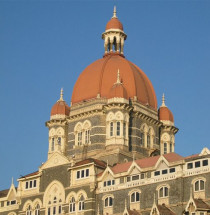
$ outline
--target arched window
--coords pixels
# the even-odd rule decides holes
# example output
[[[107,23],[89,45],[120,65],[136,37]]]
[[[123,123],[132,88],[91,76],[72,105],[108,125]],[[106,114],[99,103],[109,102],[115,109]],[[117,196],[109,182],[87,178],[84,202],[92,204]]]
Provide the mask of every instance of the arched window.
[[[84,202],[85,200],[83,195],[81,195],[79,199],[79,211],[80,211],[84,210]]]
[[[170,152],[172,152],[172,143],[170,143]]]
[[[54,151],[55,147],[54,137],[53,139],[52,137],[51,146],[51,151]]]
[[[38,203],[35,208],[35,215],[40,215],[40,205]]]
[[[116,134],[118,136],[120,136],[120,123],[121,122],[117,121],[117,125]]]
[[[197,180],[194,185],[194,191],[203,191],[205,188],[205,182],[204,181],[200,179],[201,180]]]
[[[164,143],[164,154],[167,154],[167,143]]]
[[[59,149],[61,148],[61,137],[58,137],[57,141]]]
[[[137,192],[133,192],[130,197],[130,202],[132,203],[141,201],[140,200],[140,193],[136,191]]]
[[[82,145],[82,132],[79,132],[78,135],[78,146]]]
[[[88,144],[90,141],[90,130],[86,130],[85,133],[85,144]]]
[[[159,190],[159,197],[162,198],[170,196],[169,195],[169,191],[168,187],[164,186],[165,187],[161,187]]]
[[[150,135],[148,133],[147,138],[147,148],[150,148]]]
[[[110,122],[110,136],[113,136],[113,122]]]
[[[69,207],[69,211],[70,213],[75,212],[75,199],[73,196],[70,201]]]
[[[141,138],[140,141],[140,145],[143,146],[144,144],[144,134],[143,130],[140,134]]]
[[[32,215],[32,209],[30,204],[27,208],[26,213],[26,215]]]
[[[123,126],[123,136],[126,137],[126,123],[124,121]]]
[[[104,203],[104,207],[112,207],[113,205],[113,199],[110,195],[109,197],[105,198]]]

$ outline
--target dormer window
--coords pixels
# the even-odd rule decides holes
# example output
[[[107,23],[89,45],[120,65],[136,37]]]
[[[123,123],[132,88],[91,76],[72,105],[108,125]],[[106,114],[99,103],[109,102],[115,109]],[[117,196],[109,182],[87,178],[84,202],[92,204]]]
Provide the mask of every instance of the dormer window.
[[[36,179],[34,180],[26,181],[25,184],[25,189],[30,189],[38,187],[37,186],[37,180]]]
[[[82,170],[78,170],[76,174],[76,179],[81,179],[89,177],[89,169],[84,169]]]
[[[115,185],[115,180],[106,180],[108,181],[104,181],[104,187],[109,186]]]

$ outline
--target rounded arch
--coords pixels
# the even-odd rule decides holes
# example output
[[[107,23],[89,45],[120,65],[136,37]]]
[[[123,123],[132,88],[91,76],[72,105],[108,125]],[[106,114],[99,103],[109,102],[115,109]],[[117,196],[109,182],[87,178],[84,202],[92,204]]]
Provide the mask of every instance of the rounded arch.
[[[10,212],[10,213],[7,214],[9,215],[18,215],[14,212]]]
[[[74,130],[75,134],[76,133],[82,130],[82,124],[83,123],[79,122],[75,125]]]
[[[33,202],[32,209],[35,209],[38,203],[39,204],[41,208],[42,206],[42,201],[38,198],[36,198]]]
[[[49,137],[51,137],[55,135],[55,128],[51,128],[49,131]]]
[[[128,195],[130,196],[131,195],[135,192],[141,193],[141,190],[139,189],[133,189],[129,191]]]
[[[64,187],[61,182],[60,182],[56,180],[54,180],[54,181],[50,183],[45,191],[43,199],[43,206],[46,206],[49,201],[53,202],[53,199],[56,195],[56,198],[60,200],[60,198],[62,202],[65,202],[65,192]]]
[[[66,203],[69,203],[71,198],[74,197],[76,200],[77,194],[73,191],[72,191],[67,195],[66,199]]]
[[[154,130],[152,126],[149,126],[148,128],[148,132],[150,136],[154,136],[155,132],[154,134]]]
[[[163,187],[168,187],[166,188],[170,189],[170,185],[168,184],[159,184],[161,185],[157,186],[156,191],[158,191]]]
[[[89,120],[85,120],[83,124],[83,129],[89,129],[91,126],[91,122]]]
[[[117,111],[115,114],[115,119],[118,120],[123,120],[124,118],[123,113],[121,111]]]
[[[191,183],[192,185],[196,184],[194,183],[200,180],[204,180],[202,181],[206,182],[206,178],[204,177],[197,177],[193,179]]]
[[[23,206],[23,211],[26,211],[29,205],[32,207],[33,204],[31,200],[27,200]]]
[[[144,132],[148,132],[148,125],[145,123],[143,123],[140,128],[141,131]]]
[[[170,141],[170,137],[168,133],[164,132],[161,136],[161,140],[164,141],[168,141],[166,142]]]
[[[107,197],[112,197],[114,200],[114,195],[112,194],[107,194],[103,196],[102,198],[103,202]]]
[[[114,118],[114,113],[113,112],[109,112],[106,118],[106,121],[110,121],[114,119],[115,117]]]
[[[60,127],[56,129],[56,135],[62,136],[63,134],[64,136],[64,129],[61,127]]]
[[[83,194],[85,201],[87,199],[87,195],[85,191],[83,190],[79,190],[76,196],[76,200],[78,201]]]

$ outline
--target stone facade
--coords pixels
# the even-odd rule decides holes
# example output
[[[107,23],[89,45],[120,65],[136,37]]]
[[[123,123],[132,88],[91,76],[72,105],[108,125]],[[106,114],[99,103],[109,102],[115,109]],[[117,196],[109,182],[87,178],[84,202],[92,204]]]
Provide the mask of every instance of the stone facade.
[[[19,178],[17,189],[13,183],[9,189],[0,191],[0,215],[6,215],[98,215],[119,214],[128,215],[134,214],[151,215],[169,215],[177,214],[206,215],[210,214],[210,149],[204,148],[198,155],[183,157],[174,152],[175,144],[175,135],[178,130],[174,125],[173,115],[165,105],[165,100],[163,96],[162,106],[158,110],[156,106],[156,97],[150,82],[142,71],[125,59],[123,55],[123,48],[126,37],[121,24],[117,18],[115,12],[103,36],[105,40],[105,55],[103,61],[102,74],[104,75],[107,66],[109,73],[112,69],[117,75],[109,94],[105,96],[107,92],[97,92],[94,98],[79,100],[75,97],[70,108],[63,99],[63,90],[60,99],[52,108],[50,120],[45,124],[49,129],[49,141],[48,160],[39,167],[37,171]],[[136,95],[131,97],[133,88],[127,83],[125,78],[120,79],[120,70],[124,78],[128,71],[123,71],[126,65],[130,72],[136,78],[135,83],[144,85],[135,87]],[[108,78],[104,88],[113,80]],[[100,79],[100,87],[99,91],[103,88],[101,83],[104,79]],[[114,50],[110,49],[110,44],[114,46]],[[146,93],[143,95],[137,91]],[[116,67],[121,68],[116,71]],[[115,29],[116,25],[120,28]]]

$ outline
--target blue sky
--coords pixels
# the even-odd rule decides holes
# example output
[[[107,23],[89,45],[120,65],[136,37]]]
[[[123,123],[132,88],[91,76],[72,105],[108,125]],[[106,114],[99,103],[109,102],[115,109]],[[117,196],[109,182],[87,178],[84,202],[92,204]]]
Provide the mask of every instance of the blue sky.
[[[105,25],[112,16],[113,6],[117,5],[117,15],[124,26],[124,31],[128,35],[124,51],[126,58],[138,65],[146,74],[152,82],[155,89],[159,105],[161,105],[161,96],[164,91],[166,98],[166,104],[173,112],[176,126],[180,129],[176,136],[176,152],[184,156],[199,153],[205,146],[210,148],[210,141],[208,137],[210,117],[209,111],[210,103],[209,95],[210,91],[210,30],[209,26],[210,20],[210,1],[155,1],[134,1],[130,0],[124,1],[72,1],[68,0],[58,1],[43,0],[37,1],[6,1],[0,1],[0,96],[1,100],[0,117],[0,133],[1,137],[0,146],[0,190],[8,188],[11,183],[11,177],[15,180],[21,176],[37,170],[40,165],[47,159],[48,143],[48,130],[45,126],[45,122],[49,120],[51,107],[59,98],[60,88],[64,87],[64,99],[70,104],[73,87],[79,75],[87,65],[102,57],[104,52],[103,43],[101,36],[105,29]]]

